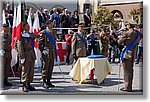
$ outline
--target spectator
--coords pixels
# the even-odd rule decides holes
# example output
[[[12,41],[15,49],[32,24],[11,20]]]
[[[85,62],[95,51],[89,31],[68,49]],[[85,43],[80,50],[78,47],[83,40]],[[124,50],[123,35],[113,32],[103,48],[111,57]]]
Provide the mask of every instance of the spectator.
[[[26,8],[25,11],[25,21],[26,23],[28,18],[29,12],[29,8]]]
[[[13,15],[14,11],[10,9],[10,4],[6,4],[5,12],[9,13],[8,14],[8,18],[10,23],[9,27],[12,27],[13,23]]]
[[[71,19],[72,26],[73,28],[77,28],[79,23],[79,16],[77,10],[76,11],[75,9],[74,14]],[[73,30],[76,32],[78,30]]]
[[[40,24],[40,27],[44,26],[46,21],[45,14],[43,12],[43,8],[41,6],[38,11],[39,20]]]
[[[91,27],[91,19],[89,11],[89,9],[86,9],[86,11],[84,15],[84,19],[85,27]],[[89,35],[90,32],[90,28],[87,29]]]
[[[63,15],[62,16],[60,20],[62,28],[70,28],[71,26],[71,22],[69,18],[69,13],[68,9],[65,9],[65,14]],[[63,29],[62,32],[62,38],[64,39],[65,38],[65,34],[69,33],[68,32],[68,29]]]
[[[68,30],[68,34],[65,35],[66,45],[66,65],[69,65],[69,59],[71,51],[71,45],[72,37],[74,32],[72,30]]]
[[[55,8],[53,8],[52,19],[54,23],[55,21],[54,26],[55,28],[59,27],[59,18],[57,13],[57,9]]]
[[[45,15],[46,21],[50,19],[50,14],[49,16],[48,11],[49,10],[45,9],[43,10]]]

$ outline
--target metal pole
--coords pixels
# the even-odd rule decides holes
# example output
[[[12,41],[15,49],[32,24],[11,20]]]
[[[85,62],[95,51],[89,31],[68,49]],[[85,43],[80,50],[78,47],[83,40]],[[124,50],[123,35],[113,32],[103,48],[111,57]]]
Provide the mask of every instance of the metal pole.
[[[58,60],[57,64],[63,77],[65,81],[65,78],[63,73],[60,67],[59,62]]]

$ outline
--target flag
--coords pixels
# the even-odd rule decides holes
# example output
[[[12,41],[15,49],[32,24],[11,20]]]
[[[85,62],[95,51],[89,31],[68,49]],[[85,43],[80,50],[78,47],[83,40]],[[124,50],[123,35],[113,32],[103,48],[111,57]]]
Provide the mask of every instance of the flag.
[[[40,30],[39,20],[38,13],[39,12],[36,12],[35,17],[35,19],[33,25],[33,33],[35,34],[39,34]],[[35,48],[38,48],[38,40],[36,38],[35,43]]]
[[[27,21],[30,27],[30,28],[29,32],[32,33],[33,32],[32,27],[32,23],[31,16],[31,12],[32,8],[30,8],[28,16]]]
[[[18,54],[14,46],[15,46],[16,36],[16,7],[14,7],[14,16],[13,21],[12,34],[12,44],[11,42],[12,49],[11,53],[12,53],[11,66],[12,68],[17,62],[17,56]]]
[[[17,12],[17,16],[16,27],[16,34],[17,40],[21,41],[19,40],[21,40],[21,29],[22,25],[21,18],[22,18],[21,13],[21,1],[18,6]]]
[[[3,15],[2,13],[3,20],[2,24],[6,24],[5,12],[5,10],[3,10]]]
[[[35,39],[35,43],[34,47],[36,48],[34,48],[36,56],[35,65],[35,67],[41,67],[42,65],[41,60],[41,56],[42,58],[40,50],[38,48],[38,39]],[[33,33],[35,34],[39,34],[40,30],[39,20],[38,13],[39,12],[36,12],[35,17],[35,19],[33,25]]]

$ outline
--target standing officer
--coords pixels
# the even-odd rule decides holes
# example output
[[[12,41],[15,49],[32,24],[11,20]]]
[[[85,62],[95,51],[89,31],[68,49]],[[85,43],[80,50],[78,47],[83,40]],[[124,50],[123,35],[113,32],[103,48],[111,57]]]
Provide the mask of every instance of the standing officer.
[[[72,52],[73,56],[77,62],[77,60],[80,56],[81,57],[86,57],[87,53],[87,47],[86,34],[83,30],[84,24],[83,23],[79,23],[78,29],[78,33],[77,31],[73,36],[72,41]]]
[[[102,44],[101,53],[102,54],[106,56],[104,57],[108,57],[108,49],[109,37],[106,31],[106,26],[103,26],[102,32],[100,34],[100,39]]]
[[[23,84],[22,90],[25,92],[33,91],[37,90],[29,84],[32,82],[33,82],[34,70],[34,65],[36,58],[34,50],[34,40],[38,35],[33,34],[29,33],[29,30],[30,28],[28,23],[24,23],[26,24],[23,24],[23,30],[24,30],[22,34],[21,35],[21,41],[18,41],[18,51],[20,59],[22,73],[21,71],[21,81]]]
[[[43,83],[43,87],[47,89],[50,87],[55,87],[50,81],[50,80],[52,77],[52,73],[54,66],[54,60],[56,52],[56,47],[55,45],[56,37],[53,32],[52,27],[53,29],[53,22],[52,20],[48,20],[47,22],[46,20],[46,29],[40,32],[39,44],[39,48],[42,53],[43,62],[42,75]]]
[[[137,42],[139,38],[139,34],[140,35],[135,29],[134,31],[134,27],[136,24],[136,22],[131,20],[128,20],[127,28],[128,30],[120,35],[119,37],[118,44],[121,44],[125,46],[121,53],[120,57],[122,61],[124,72],[124,81],[125,87],[120,89],[122,91],[126,91],[130,92],[132,91],[132,87],[133,73],[133,66],[135,57],[135,53],[137,46]]]
[[[9,25],[7,24],[3,24],[3,30],[0,35],[0,42],[1,46],[0,51],[0,55],[2,58],[2,62],[3,60],[2,65],[2,71],[3,69],[2,77],[3,79],[2,78],[3,82],[3,85],[6,86],[12,86],[12,84],[8,82],[8,76],[10,67],[11,57],[12,59],[11,50],[11,36],[9,32]]]

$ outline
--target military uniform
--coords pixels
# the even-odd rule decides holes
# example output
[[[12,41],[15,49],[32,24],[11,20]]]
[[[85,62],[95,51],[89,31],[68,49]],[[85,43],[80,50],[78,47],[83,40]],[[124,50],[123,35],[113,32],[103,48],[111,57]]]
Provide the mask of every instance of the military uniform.
[[[76,33],[73,35],[72,42],[72,54],[76,56],[76,60],[80,57],[86,57],[87,55],[87,47],[82,41],[76,34]],[[81,34],[78,32],[77,32],[80,36],[81,35],[81,37],[86,41],[84,42],[88,42],[86,40],[86,33],[84,32]]]
[[[100,36],[101,44],[102,42],[101,50],[101,54],[106,55],[104,56],[108,57],[108,48],[109,38],[107,34],[103,34],[106,32],[101,32]]]
[[[133,48],[129,49],[128,53],[124,53],[124,56],[122,56],[126,59],[121,63],[123,64],[124,74],[124,81],[125,87],[122,89],[120,90],[132,91],[132,87],[133,73],[133,69],[134,61],[136,53],[135,52],[137,48],[137,42],[131,47]],[[119,36],[118,44],[121,44],[125,46],[125,47],[132,43],[138,36],[137,32],[135,30],[131,29],[128,30]]]
[[[21,81],[26,88],[27,85],[30,86],[30,83],[33,82],[34,70],[34,65],[36,58],[35,52],[34,49],[34,44],[32,47],[33,41],[34,43],[34,38],[29,37],[31,34],[27,32],[23,32],[21,35],[21,41],[18,41],[17,45],[19,57],[22,65],[21,70],[22,70],[21,75]],[[31,40],[27,41],[27,38]],[[30,88],[27,92],[29,91],[29,90],[32,91],[32,89],[30,90]],[[25,35],[29,35],[28,37]],[[33,89],[33,91],[34,90],[36,89]]]
[[[39,48],[42,54],[43,62],[42,75],[43,81],[46,85],[50,84],[52,86],[50,82],[50,80],[52,77],[52,73],[54,66],[54,60],[56,52],[55,50],[56,50],[55,46],[52,45],[52,44],[47,37],[44,30],[40,32],[39,43]],[[46,29],[46,30],[50,35],[54,41],[56,41],[56,37],[53,32],[53,31],[48,30],[50,29]],[[48,86],[47,87],[48,89]]]
[[[2,69],[3,67],[2,71],[3,69],[2,78],[3,76],[4,85],[9,86],[13,85],[8,82],[8,78],[10,66],[12,56],[11,53],[11,35],[9,33],[1,32],[0,35],[0,42],[1,46],[0,50],[2,59],[3,63],[2,61],[3,64]]]

